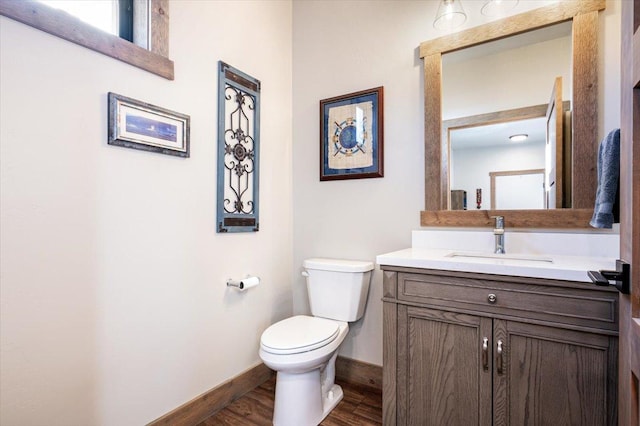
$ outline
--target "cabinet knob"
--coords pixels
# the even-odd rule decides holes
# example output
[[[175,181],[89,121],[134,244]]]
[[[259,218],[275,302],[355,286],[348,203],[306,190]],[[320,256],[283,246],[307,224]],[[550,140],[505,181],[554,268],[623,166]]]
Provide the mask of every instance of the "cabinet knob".
[[[497,296],[494,294],[492,293],[488,295],[488,302],[493,304],[496,303],[497,299]]]

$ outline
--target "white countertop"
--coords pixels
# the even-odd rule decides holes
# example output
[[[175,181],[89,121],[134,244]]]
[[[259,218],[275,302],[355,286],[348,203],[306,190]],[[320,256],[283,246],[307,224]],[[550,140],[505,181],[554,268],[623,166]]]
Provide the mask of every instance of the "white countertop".
[[[542,278],[584,282],[591,282],[587,274],[588,270],[616,270],[615,258],[577,256],[557,255],[553,254],[547,255],[507,253],[503,255],[495,255],[488,252],[425,248],[410,248],[380,255],[375,258],[379,265],[420,268],[517,276]]]

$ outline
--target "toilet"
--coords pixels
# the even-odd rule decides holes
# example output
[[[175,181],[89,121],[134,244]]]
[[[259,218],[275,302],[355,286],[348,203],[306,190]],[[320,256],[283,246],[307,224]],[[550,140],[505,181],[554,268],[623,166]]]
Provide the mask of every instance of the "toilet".
[[[344,340],[349,330],[348,322],[357,321],[363,316],[371,278],[371,272],[374,268],[373,262],[315,258],[305,260],[303,264],[312,316],[298,315],[280,321],[267,328],[261,336],[259,355],[265,365],[277,372],[273,422],[274,426],[317,426],[339,402],[343,396],[342,388],[335,383],[335,362],[339,346]]]

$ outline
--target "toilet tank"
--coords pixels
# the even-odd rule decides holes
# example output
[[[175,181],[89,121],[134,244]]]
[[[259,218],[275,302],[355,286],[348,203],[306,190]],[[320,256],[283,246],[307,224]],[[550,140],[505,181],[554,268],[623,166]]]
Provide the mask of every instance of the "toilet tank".
[[[373,262],[349,260],[315,258],[304,260],[303,265],[307,278],[308,296],[312,315],[341,321],[354,322],[363,316],[369,289],[372,271],[374,267]]]

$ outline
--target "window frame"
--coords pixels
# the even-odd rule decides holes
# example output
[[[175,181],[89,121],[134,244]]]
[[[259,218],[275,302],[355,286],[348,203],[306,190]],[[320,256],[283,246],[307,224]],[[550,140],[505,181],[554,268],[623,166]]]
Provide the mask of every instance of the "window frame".
[[[169,0],[134,0],[134,7],[146,8],[148,2],[148,19],[139,19],[135,20],[134,38],[135,44],[117,36],[98,29],[63,11],[32,0],[0,0],[0,14],[45,32],[140,68],[169,80],[174,80],[174,63],[168,57],[169,21]]]

